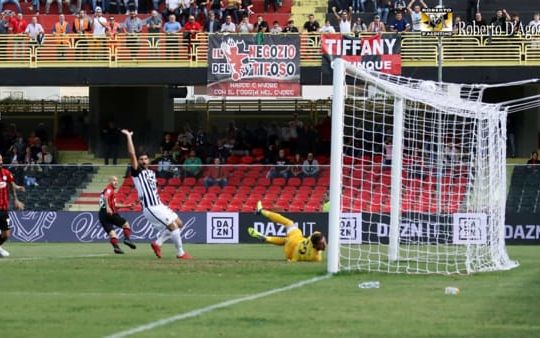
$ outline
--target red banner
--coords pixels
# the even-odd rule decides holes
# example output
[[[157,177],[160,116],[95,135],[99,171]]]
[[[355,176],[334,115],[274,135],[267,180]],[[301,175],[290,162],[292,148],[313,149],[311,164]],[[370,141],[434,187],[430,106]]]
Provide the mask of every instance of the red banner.
[[[385,73],[397,75],[401,75],[400,35],[377,35],[359,38],[340,34],[323,34],[321,38],[321,44],[323,56],[323,71],[331,73],[331,61],[335,58],[342,58],[349,62],[371,70],[376,70]]]

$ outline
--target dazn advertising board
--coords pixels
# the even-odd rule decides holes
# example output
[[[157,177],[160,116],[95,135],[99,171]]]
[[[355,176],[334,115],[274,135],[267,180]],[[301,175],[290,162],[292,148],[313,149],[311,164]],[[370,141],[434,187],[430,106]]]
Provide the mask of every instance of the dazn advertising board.
[[[336,58],[340,58],[359,67],[395,75],[401,75],[401,57],[400,52],[401,44],[399,34],[389,34],[357,37],[339,34],[321,34],[321,47],[323,56],[322,65],[322,69],[323,73],[332,74],[331,62]]]
[[[301,97],[300,70],[300,38],[298,34],[261,35],[245,34],[210,34],[208,52],[208,79],[207,94],[211,96],[272,97]]]
[[[9,214],[12,231],[12,241],[27,242],[101,242],[109,240],[99,221],[98,212],[40,211],[11,211]],[[486,244],[489,238],[488,234],[487,215],[480,213],[462,213],[434,215],[427,214],[403,213],[399,233],[401,244]],[[247,229],[251,227],[268,236],[286,236],[286,230],[284,226],[252,213],[224,212],[183,212],[178,214],[185,224],[181,232],[184,243],[230,244],[259,242],[249,236]],[[339,235],[342,243],[359,244],[377,243],[388,244],[390,232],[390,214],[343,213],[339,225]],[[506,244],[527,244],[540,245],[540,225],[536,214],[507,214],[504,229]],[[306,237],[319,230],[326,235],[328,231],[328,213],[283,213],[290,218]],[[148,242],[155,239],[158,232],[142,214],[137,212],[126,212],[121,214],[132,226],[132,238],[136,241]],[[117,233],[122,239],[122,231]]]

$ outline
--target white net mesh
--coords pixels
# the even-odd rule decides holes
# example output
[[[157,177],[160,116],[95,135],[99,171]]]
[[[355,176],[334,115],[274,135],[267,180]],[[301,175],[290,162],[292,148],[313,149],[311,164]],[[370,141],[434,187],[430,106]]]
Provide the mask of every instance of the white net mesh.
[[[347,68],[347,83],[344,114],[343,129],[344,134],[341,212],[362,219],[361,241],[342,228],[339,265],[341,270],[360,270],[402,273],[437,273],[448,274],[509,269],[518,265],[507,257],[504,241],[506,116],[506,111],[499,105],[481,103],[482,87],[430,82]]]

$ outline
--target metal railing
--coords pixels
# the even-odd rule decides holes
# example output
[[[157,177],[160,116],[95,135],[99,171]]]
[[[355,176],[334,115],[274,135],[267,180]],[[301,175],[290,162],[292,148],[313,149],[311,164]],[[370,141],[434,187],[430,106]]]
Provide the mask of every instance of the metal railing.
[[[181,34],[172,35],[160,34],[144,34],[132,35],[122,34],[106,38],[96,38],[90,35],[46,35],[43,45],[39,45],[23,35],[0,35],[0,68],[77,67],[204,67],[208,66],[208,33],[199,33],[189,41]],[[466,66],[498,66],[502,65],[521,66],[540,65],[540,37],[528,38],[517,36],[510,37],[468,36],[443,37],[443,62],[445,67]],[[412,33],[402,33],[401,53],[404,66],[437,66],[437,38],[425,37]],[[301,34],[301,66],[321,66],[321,41],[320,34]]]

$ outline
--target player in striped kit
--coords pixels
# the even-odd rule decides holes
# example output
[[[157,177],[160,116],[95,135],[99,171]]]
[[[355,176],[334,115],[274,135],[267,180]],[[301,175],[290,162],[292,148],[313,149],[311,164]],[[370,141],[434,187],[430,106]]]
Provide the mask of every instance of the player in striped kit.
[[[8,239],[11,235],[10,221],[8,212],[9,204],[9,186],[11,186],[13,191],[14,203],[15,208],[20,210],[24,209],[24,204],[19,201],[17,197],[17,191],[25,191],[25,188],[16,184],[12,173],[7,169],[3,168],[3,159],[0,154],[0,232],[0,257],[7,257],[11,254],[1,247]]]
[[[142,153],[137,156],[135,150],[132,138],[133,132],[123,129],[122,132],[126,136],[129,156],[131,160],[131,173],[133,181],[138,193],[139,199],[143,207],[143,213],[145,217],[153,226],[158,231],[157,240],[151,243],[151,247],[158,258],[161,258],[161,247],[164,242],[170,238],[173,242],[176,248],[176,257],[180,259],[190,259],[192,258],[183,248],[180,230],[183,226],[183,223],[177,215],[169,208],[160,201],[157,189],[157,182],[155,172],[148,168],[150,163],[147,153]]]

